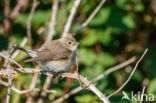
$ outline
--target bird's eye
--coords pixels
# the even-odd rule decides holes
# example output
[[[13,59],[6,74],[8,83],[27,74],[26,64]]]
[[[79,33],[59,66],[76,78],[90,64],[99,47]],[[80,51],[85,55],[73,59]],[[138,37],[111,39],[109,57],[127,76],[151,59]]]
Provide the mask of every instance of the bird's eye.
[[[68,44],[72,44],[71,40],[70,42],[69,40]]]

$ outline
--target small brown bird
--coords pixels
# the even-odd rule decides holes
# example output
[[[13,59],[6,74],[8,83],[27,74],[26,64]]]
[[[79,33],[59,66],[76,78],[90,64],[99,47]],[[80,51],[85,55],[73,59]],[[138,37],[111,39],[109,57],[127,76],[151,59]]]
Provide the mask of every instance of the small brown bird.
[[[76,59],[77,51],[77,47],[79,46],[79,42],[76,41],[75,38],[69,35],[64,37],[63,37],[59,39],[47,42],[42,45],[39,49],[35,50],[31,50],[20,47],[15,46],[17,47],[14,48],[19,49],[26,52],[30,57],[31,55],[31,59],[30,59],[25,62],[36,62],[40,65],[47,71],[49,71],[53,73],[58,73],[68,71],[74,63],[75,59]]]

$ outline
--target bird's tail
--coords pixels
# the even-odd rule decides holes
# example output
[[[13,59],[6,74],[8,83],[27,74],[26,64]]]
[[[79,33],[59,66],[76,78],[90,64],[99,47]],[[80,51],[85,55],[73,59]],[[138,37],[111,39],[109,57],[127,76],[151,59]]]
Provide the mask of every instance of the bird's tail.
[[[18,49],[23,51],[27,53],[27,50],[24,48],[18,46],[14,46],[15,49]]]
[[[21,50],[25,52],[29,55],[34,58],[35,57],[37,56],[37,52],[36,52],[32,50],[26,49],[18,46],[14,46],[15,49],[17,49]]]

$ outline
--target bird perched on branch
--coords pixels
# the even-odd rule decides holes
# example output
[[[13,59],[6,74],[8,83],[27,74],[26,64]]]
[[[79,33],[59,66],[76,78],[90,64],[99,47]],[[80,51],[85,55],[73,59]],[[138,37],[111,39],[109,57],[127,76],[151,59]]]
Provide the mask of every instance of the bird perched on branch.
[[[31,59],[25,61],[28,62],[36,62],[40,65],[47,71],[54,73],[61,73],[69,70],[74,63],[75,59],[76,59],[77,51],[77,47],[79,46],[79,42],[77,42],[75,38],[70,35],[68,35],[56,40],[50,41],[43,44],[39,49],[35,50],[26,49],[24,48],[15,46],[15,48],[26,52],[31,58]]]

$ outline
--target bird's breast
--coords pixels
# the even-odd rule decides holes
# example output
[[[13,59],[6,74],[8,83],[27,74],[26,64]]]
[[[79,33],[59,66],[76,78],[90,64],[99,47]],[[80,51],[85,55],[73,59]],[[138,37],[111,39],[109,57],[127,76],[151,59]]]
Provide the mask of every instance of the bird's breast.
[[[51,71],[56,73],[59,72],[64,72],[69,70],[72,66],[73,65],[76,58],[76,52],[75,52],[72,57],[73,58],[70,58],[62,60],[50,61],[42,62],[38,63],[41,64],[46,70]]]

